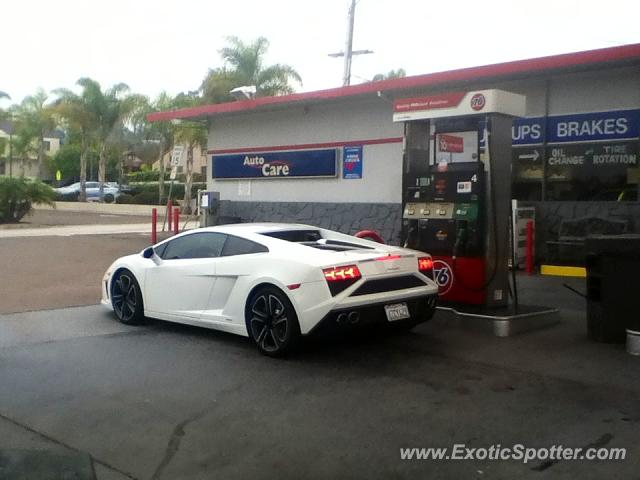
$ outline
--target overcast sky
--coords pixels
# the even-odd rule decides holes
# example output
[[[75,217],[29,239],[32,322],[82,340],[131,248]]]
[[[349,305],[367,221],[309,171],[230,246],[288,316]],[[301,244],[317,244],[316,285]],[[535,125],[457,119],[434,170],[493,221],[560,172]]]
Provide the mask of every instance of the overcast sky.
[[[16,103],[39,87],[50,90],[60,87],[72,87],[78,78],[88,75],[107,87],[117,82],[125,82],[136,92],[154,96],[163,90],[173,93],[196,89],[209,68],[222,65],[217,51],[225,44],[225,36],[236,35],[247,41],[259,36],[266,36],[272,44],[266,62],[291,64],[304,79],[300,92],[340,86],[342,78],[342,59],[331,59],[326,54],[343,50],[349,0],[237,0],[233,1],[159,0],[12,0],[3,3],[1,13],[0,91],[6,91]],[[640,2],[636,0],[529,0],[456,0],[442,1],[412,0],[359,0],[356,9],[354,49],[372,49],[375,53],[354,58],[352,83],[360,83],[378,73],[402,67],[412,75],[519,59],[640,42]]]

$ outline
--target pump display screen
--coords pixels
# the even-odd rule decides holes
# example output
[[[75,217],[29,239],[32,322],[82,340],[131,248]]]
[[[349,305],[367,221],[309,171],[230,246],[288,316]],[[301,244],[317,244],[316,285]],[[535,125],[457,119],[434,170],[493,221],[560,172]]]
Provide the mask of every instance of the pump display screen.
[[[446,163],[453,163],[478,161],[478,131],[462,131],[458,132],[436,133],[435,138],[435,164]]]

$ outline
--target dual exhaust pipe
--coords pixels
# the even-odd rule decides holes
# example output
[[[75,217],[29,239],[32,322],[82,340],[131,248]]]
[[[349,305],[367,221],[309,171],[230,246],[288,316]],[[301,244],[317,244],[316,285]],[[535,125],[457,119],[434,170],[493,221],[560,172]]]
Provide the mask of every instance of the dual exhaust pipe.
[[[349,324],[354,325],[358,323],[360,319],[360,314],[356,311],[352,311],[350,312],[343,312],[337,315],[336,322],[339,324]]]

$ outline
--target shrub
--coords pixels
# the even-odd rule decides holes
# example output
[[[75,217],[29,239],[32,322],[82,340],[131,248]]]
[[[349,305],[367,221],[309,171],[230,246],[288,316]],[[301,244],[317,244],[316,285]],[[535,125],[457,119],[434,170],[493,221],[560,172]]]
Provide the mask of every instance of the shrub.
[[[135,204],[158,205],[158,183],[139,183],[134,185],[130,185],[128,193],[123,193],[116,199],[116,203],[123,204]],[[171,198],[174,202],[178,200],[183,200],[184,196],[184,184],[178,183],[174,183],[172,189]],[[192,187],[192,198],[195,198],[198,189],[206,189],[206,183],[194,183]],[[166,202],[169,191],[169,185],[165,185],[164,197]]]
[[[160,173],[157,169],[152,171],[145,171],[133,172],[126,174],[126,176],[129,182],[158,182],[160,175]],[[170,170],[165,171],[165,180],[169,182],[170,176]]]
[[[77,202],[79,197],[79,192],[71,192],[73,193],[61,194],[57,193],[56,196],[56,201],[58,201]]]
[[[134,204],[151,205],[156,205],[158,202],[158,192],[143,191],[133,196],[130,202]]]
[[[31,212],[33,204],[45,204],[54,205],[53,201],[56,199],[56,192],[49,186],[39,181],[34,181],[23,178],[0,177],[0,223],[14,223],[18,222],[27,214]]]
[[[116,199],[116,203],[119,204],[130,204],[132,203],[133,195],[124,193],[119,195]]]

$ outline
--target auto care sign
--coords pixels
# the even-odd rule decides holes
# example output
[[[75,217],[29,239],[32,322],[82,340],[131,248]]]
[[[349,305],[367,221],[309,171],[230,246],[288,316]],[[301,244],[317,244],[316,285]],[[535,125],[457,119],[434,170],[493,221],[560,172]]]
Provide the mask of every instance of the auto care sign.
[[[363,170],[363,147],[361,146],[345,146],[343,150],[343,179],[361,179]]]
[[[337,177],[337,149],[322,149],[320,150],[310,150],[267,152],[257,152],[230,154],[212,155],[213,163],[212,176],[216,179],[281,179],[307,177]]]

